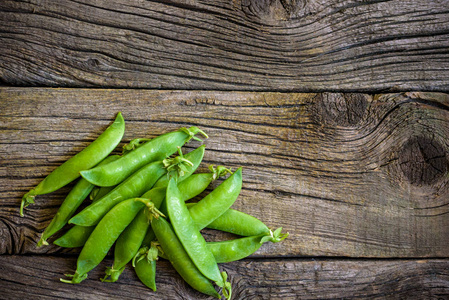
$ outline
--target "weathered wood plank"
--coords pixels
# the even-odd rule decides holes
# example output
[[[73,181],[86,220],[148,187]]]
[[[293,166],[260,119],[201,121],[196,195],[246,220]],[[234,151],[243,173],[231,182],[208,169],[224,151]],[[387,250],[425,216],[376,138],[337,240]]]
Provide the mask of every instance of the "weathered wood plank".
[[[61,1],[55,2],[41,0],[19,1],[0,1],[0,80],[8,84],[32,86],[38,85],[76,87],[120,87],[174,89],[287,91],[381,91],[434,90],[447,91],[449,79],[449,14],[446,0],[417,1],[407,0],[372,1],[336,0],[289,1],[279,0],[147,1],[133,0]]]
[[[281,261],[265,260],[244,260],[219,266],[228,272],[233,286],[233,299],[347,299],[351,298],[372,299],[447,299],[449,295],[449,260],[353,260],[290,259]],[[42,299],[208,299],[187,286],[166,260],[159,261],[157,267],[157,293],[152,292],[141,283],[130,266],[126,268],[119,281],[112,283],[101,283],[98,279],[104,275],[104,269],[111,264],[111,260],[106,260],[90,273],[88,279],[77,285],[71,285],[58,282],[64,273],[73,272],[76,264],[76,257],[28,256],[0,256],[0,289],[3,299],[27,299],[37,295]]]
[[[230,167],[244,166],[244,183],[242,192],[234,207],[256,216],[274,228],[281,226],[291,233],[290,238],[279,244],[265,244],[256,255],[261,257],[296,256],[300,255],[370,257],[448,257],[449,221],[448,214],[449,204],[448,165],[449,99],[447,94],[417,93],[376,95],[352,94],[321,94],[167,91],[21,88],[0,88],[0,192],[0,253],[20,254],[27,253],[52,253],[61,251],[55,247],[36,249],[35,242],[54,214],[69,188],[36,198],[37,203],[27,209],[25,218],[19,218],[18,209],[22,195],[60,164],[85,146],[103,131],[120,109],[128,123],[124,141],[139,137],[151,137],[183,126],[198,125],[211,136],[206,142],[206,159],[199,170],[205,170],[208,164],[223,164]],[[208,239],[219,239],[227,237],[213,231],[206,231]],[[193,141],[186,151],[200,144]]]

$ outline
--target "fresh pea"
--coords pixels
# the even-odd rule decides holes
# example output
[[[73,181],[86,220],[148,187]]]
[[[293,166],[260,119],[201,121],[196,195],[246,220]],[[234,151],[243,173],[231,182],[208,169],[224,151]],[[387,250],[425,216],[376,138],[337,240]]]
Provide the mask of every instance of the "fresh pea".
[[[269,234],[270,230],[263,222],[253,216],[247,214],[237,210],[230,208],[226,211],[219,217],[209,224],[206,225],[207,228],[228,232],[242,236],[256,236],[262,234]],[[201,223],[204,225],[204,223],[200,222]],[[201,230],[202,228],[198,228]]]
[[[80,152],[65,162],[48,175],[45,179],[38,184],[37,187],[31,190],[23,196],[20,209],[20,215],[23,216],[23,208],[34,202],[35,196],[49,193],[55,191],[71,182],[80,176],[80,171],[91,168],[96,165],[112,152],[121,140],[125,129],[125,122],[120,112],[119,112],[116,117],[115,121],[93,142]]]
[[[220,296],[217,292],[212,284],[197,268],[190,257],[184,249],[184,248],[174,231],[171,225],[163,218],[151,220],[151,226],[165,255],[179,274],[191,287],[200,292],[220,299]]]
[[[110,164],[100,167],[93,168],[89,170],[81,171],[81,176],[90,182],[98,186],[110,186],[118,184],[124,180],[136,171],[151,162],[162,160],[176,152],[177,149],[193,138],[196,139],[195,134],[200,133],[207,137],[206,133],[194,126],[189,128],[182,128],[176,131],[161,135],[145,143],[139,147],[121,157],[120,159]]]
[[[63,235],[52,243],[61,247],[70,248],[82,247],[85,243],[95,228],[95,226],[82,226],[76,225],[71,228]]]
[[[83,226],[91,226],[97,224],[108,211],[117,204],[122,201],[129,198],[141,196],[147,189],[152,187],[154,184],[166,171],[161,161],[157,161],[146,165],[131,176],[102,198],[86,207],[86,208],[69,220],[69,224],[75,224]]]
[[[69,283],[79,283],[87,278],[87,273],[98,265],[104,258],[107,254],[109,250],[121,233],[135,217],[140,210],[145,206],[155,217],[159,216],[157,209],[155,209],[153,204],[149,199],[133,198],[122,202],[113,207],[98,224],[93,231],[86,242],[77,260],[77,268],[74,275],[65,275],[73,278],[70,280],[61,279],[62,282]]]
[[[94,187],[91,183],[82,178],[81,178],[72,189],[61,205],[58,211],[50,223],[46,228],[42,234],[40,239],[37,244],[38,248],[43,245],[48,245],[46,240],[51,236],[61,229],[73,215],[77,209],[81,204]],[[106,158],[98,165],[104,165],[113,161],[119,158],[118,154]]]
[[[148,250],[148,247],[144,247],[140,249],[138,255],[135,256],[135,259],[133,259],[133,266],[137,275],[141,282],[154,291],[156,291],[156,284],[155,280],[156,274],[156,261],[158,258],[158,252],[159,254],[158,246],[159,244],[155,242],[151,242],[151,246]]]
[[[142,209],[133,220],[120,235],[115,243],[114,254],[114,259],[113,266],[106,269],[106,276],[100,281],[107,282],[116,282],[123,271],[124,271],[126,264],[132,260],[141,245],[144,238],[149,227],[149,219],[146,214],[146,210]]]
[[[167,189],[166,199],[167,205],[167,212],[176,234],[191,259],[200,272],[209,279],[215,282],[218,286],[223,288],[223,293],[226,298],[230,298],[231,292],[231,285],[226,281],[227,275],[225,271],[221,273],[211,251],[207,247],[206,242],[196,226],[184,202],[174,179],[170,179]]]
[[[203,228],[212,222],[231,207],[237,198],[241,190],[242,184],[242,168],[240,167],[229,177],[224,181],[210,193],[196,204],[195,206],[191,207],[189,211],[192,218],[196,224],[197,228]]]
[[[208,242],[207,245],[210,251],[212,252],[217,263],[223,263],[230,262],[242,259],[252,254],[258,250],[263,243],[270,241],[274,243],[280,242],[288,236],[288,233],[284,234],[281,234],[282,228],[280,228],[273,232],[270,230],[268,236],[267,234],[263,234],[255,236],[245,237],[232,240],[215,242]]]

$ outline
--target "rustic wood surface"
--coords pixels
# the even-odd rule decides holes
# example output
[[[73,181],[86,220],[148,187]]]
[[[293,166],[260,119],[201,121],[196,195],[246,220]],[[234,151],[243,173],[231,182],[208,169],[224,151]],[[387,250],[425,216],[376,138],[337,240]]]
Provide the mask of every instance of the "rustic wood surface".
[[[117,111],[122,111],[127,125],[124,141],[139,137],[151,137],[184,126],[197,125],[211,136],[205,142],[207,151],[200,170],[205,170],[209,164],[222,164],[229,167],[244,166],[243,191],[233,207],[258,217],[272,228],[282,227],[292,235],[279,244],[265,244],[255,256],[262,257],[336,256],[384,258],[449,257],[448,172],[449,95],[439,93],[405,93],[378,95],[325,93],[321,94],[119,90],[72,89],[0,88],[0,144],[1,166],[0,254],[60,253],[60,248],[52,246],[39,248],[35,246],[40,234],[56,212],[69,187],[51,194],[36,197],[36,203],[28,208],[24,218],[19,217],[18,209],[21,197],[54,169],[97,137],[113,119]],[[229,239],[229,235],[210,230],[204,233],[209,240]],[[186,151],[198,146],[200,142],[191,142]]]
[[[448,259],[428,260],[357,260],[347,261],[323,259],[292,259],[280,261],[266,260],[246,260],[225,264],[221,266],[230,276],[233,287],[234,299],[406,299],[446,299],[449,295],[449,263]],[[112,283],[101,283],[98,279],[104,275],[103,270],[113,262],[109,259],[101,263],[99,267],[91,272],[88,279],[77,285],[70,285],[59,282],[64,272],[73,272],[76,261],[76,257],[22,256],[0,256],[0,293],[7,295],[1,299],[25,299],[31,295],[38,295],[40,299],[205,299],[213,299],[198,293],[186,285],[167,262],[162,260],[157,263],[157,293],[153,292],[141,284],[131,268],[126,268],[119,281]],[[24,282],[28,283],[25,290]]]
[[[107,87],[172,89],[287,91],[398,91],[421,90],[447,91],[449,87],[449,5],[447,0],[414,1],[410,0],[379,0],[373,1],[341,0],[183,0],[161,1],[121,0],[75,1],[71,0],[53,1],[36,0],[22,1],[2,0],[0,4],[0,81],[7,84],[28,86]]]

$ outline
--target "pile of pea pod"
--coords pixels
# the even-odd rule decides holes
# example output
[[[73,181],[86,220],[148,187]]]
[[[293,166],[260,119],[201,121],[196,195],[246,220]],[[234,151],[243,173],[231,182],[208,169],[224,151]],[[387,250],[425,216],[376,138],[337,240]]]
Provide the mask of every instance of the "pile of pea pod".
[[[209,173],[194,173],[202,161],[205,150],[204,145],[184,155],[180,148],[191,139],[200,140],[196,135],[200,134],[207,138],[207,134],[197,127],[184,128],[149,139],[136,139],[124,146],[122,155],[110,155],[121,141],[125,130],[125,121],[119,112],[114,122],[90,145],[58,167],[33,189],[23,196],[20,211],[22,217],[24,208],[35,202],[35,196],[50,193],[72,182],[77,180],[52,220],[41,235],[38,246],[48,245],[48,239],[71,223],[72,227],[52,243],[62,247],[82,247],[74,274],[66,274],[67,279],[60,279],[66,283],[79,283],[87,278],[88,273],[100,263],[114,245],[114,260],[112,266],[105,270],[104,282],[116,282],[128,263],[132,264],[137,275],[143,284],[156,292],[156,262],[159,257],[169,260],[181,277],[193,288],[207,295],[221,298],[214,285],[220,288],[225,299],[231,298],[232,288],[226,272],[220,271],[218,264],[239,260],[255,252],[266,242],[279,242],[289,235],[281,233],[282,228],[273,231],[257,218],[231,208],[242,188],[242,167],[233,172],[224,166],[209,166]],[[200,231],[205,228],[209,228],[233,233],[241,237],[226,241],[206,242]],[[185,203],[205,191],[211,182],[228,174],[229,176],[197,203]],[[92,200],[83,210],[77,210],[86,199]]]

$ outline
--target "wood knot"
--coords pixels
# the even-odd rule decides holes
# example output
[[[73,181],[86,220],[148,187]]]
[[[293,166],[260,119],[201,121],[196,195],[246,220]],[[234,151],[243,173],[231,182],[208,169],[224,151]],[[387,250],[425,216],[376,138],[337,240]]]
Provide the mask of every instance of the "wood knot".
[[[292,19],[297,17],[298,13],[305,5],[306,0],[242,0],[242,8],[246,15],[250,16],[254,16],[263,21],[269,23],[280,21],[284,21]]]
[[[100,61],[98,59],[94,58],[89,58],[86,63],[87,63],[87,65],[93,68],[97,68],[100,64]]]
[[[399,166],[405,176],[411,184],[418,185],[429,185],[434,183],[444,175],[447,173],[448,167],[448,162],[445,151],[442,145],[437,141],[428,137],[422,136],[418,136],[410,139],[405,143],[399,154]]]
[[[345,94],[341,93],[320,93],[315,97],[314,108],[314,114],[318,122],[331,125],[336,125],[344,127],[352,127],[358,124],[363,119],[368,103],[369,96],[365,94],[353,94],[349,93]]]

